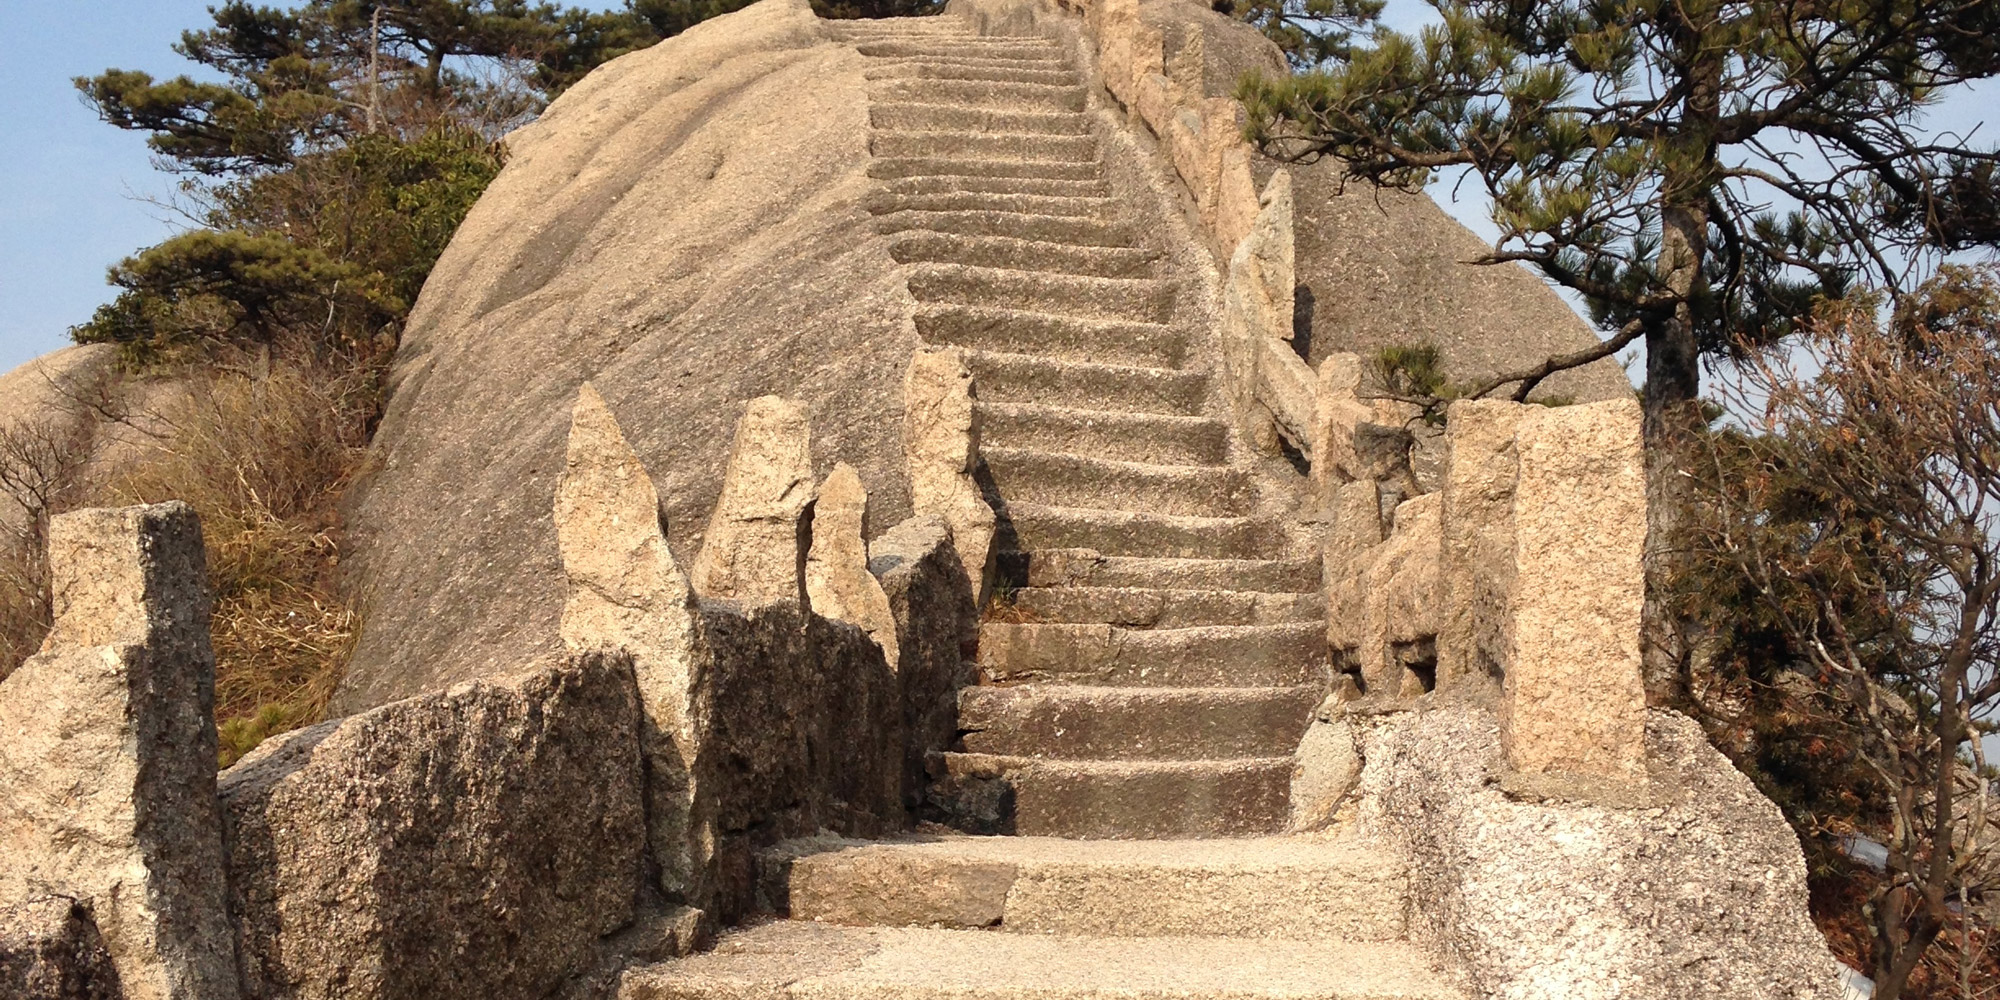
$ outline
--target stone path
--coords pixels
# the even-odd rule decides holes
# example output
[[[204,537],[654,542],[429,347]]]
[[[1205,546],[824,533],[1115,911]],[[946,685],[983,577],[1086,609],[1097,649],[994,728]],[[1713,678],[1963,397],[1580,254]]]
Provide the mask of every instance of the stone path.
[[[1404,938],[1410,899],[1403,869],[1364,845],[1336,836],[1285,837],[1293,752],[1327,685],[1318,563],[1293,557],[1282,526],[1259,513],[1258,482],[1225,425],[1211,414],[1205,339],[1160,246],[1154,199],[1116,198],[1083,79],[1058,44],[1037,38],[981,37],[955,17],[830,23],[829,30],[870,57],[873,172],[884,186],[870,208],[907,273],[923,339],[964,349],[978,390],[988,495],[1001,517],[998,547],[1010,614],[981,628],[982,683],[961,696],[962,749],[934,761],[940,807],[954,826],[993,837],[914,837],[892,842],[796,841],[766,855],[767,893],[788,900],[791,919],[727,934],[712,953],[631,973],[622,997],[1007,998],[1458,998]]]
[[[1249,469],[1232,464],[1228,428],[1206,412],[1209,369],[1178,306],[1183,290],[1147,236],[1158,229],[1145,206],[1114,197],[1080,75],[1053,41],[975,35],[955,18],[839,25],[879,67],[871,70],[873,171],[885,184],[873,208],[919,304],[917,328],[927,342],[964,348],[977,383],[989,498],[1001,514],[1000,561],[1017,621],[983,626],[980,663],[991,685],[966,691],[961,708],[965,750],[942,760],[956,821],[977,832],[1085,837],[1241,835],[1275,831],[1287,820],[1290,755],[1324,686],[1318,566],[1287,561],[1284,531],[1256,513],[1257,486]]]

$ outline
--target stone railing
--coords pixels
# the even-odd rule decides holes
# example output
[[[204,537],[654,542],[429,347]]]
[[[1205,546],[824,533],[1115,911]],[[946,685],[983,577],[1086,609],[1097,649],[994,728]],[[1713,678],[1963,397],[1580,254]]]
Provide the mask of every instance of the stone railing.
[[[1383,498],[1401,496],[1376,478],[1360,478],[1338,487],[1325,552],[1330,644],[1352,678],[1337,695],[1365,706],[1396,708],[1432,691],[1440,702],[1488,704],[1498,710],[1509,764],[1523,788],[1616,799],[1644,781],[1644,701],[1640,657],[1646,500],[1638,405],[1631,399],[1561,407],[1482,400],[1456,402],[1449,408],[1441,488],[1384,508]]]
[[[1332,521],[1324,546],[1330,644],[1347,671],[1335,696],[1393,709],[1435,689],[1442,699],[1480,700],[1499,707],[1510,765],[1527,785],[1588,788],[1601,797],[1643,780],[1643,699],[1637,658],[1645,498],[1636,407],[1628,401],[1560,408],[1481,402],[1456,404],[1447,416],[1450,450],[1442,488],[1424,495],[1410,466],[1412,439],[1397,403],[1362,399],[1363,362],[1355,355],[1333,354],[1315,371],[1294,347],[1295,233],[1291,177],[1276,168],[1258,193],[1242,103],[1216,93],[1219,63],[1236,70],[1255,56],[1213,57],[1221,29],[1158,26],[1184,16],[1138,0],[1063,0],[1080,18],[1106,90],[1157,138],[1192,203],[1203,234],[1228,262],[1222,289],[1223,392],[1233,420],[1252,448],[1269,456],[1286,444],[1309,463],[1321,518]]]
[[[802,410],[774,396],[752,401],[739,425],[723,490],[692,572],[684,575],[668,547],[658,494],[603,401],[586,386],[577,403],[554,516],[570,591],[560,628],[568,651],[500,680],[479,680],[272,738],[217,778],[205,562],[198,521],[184,504],[81,512],[56,519],[49,544],[60,613],[44,650],[0,684],[0,964],[94,996],[179,1000],[550,995],[563,984],[614,976],[620,962],[684,953],[712,927],[758,907],[755,854],[778,840],[827,830],[865,837],[908,827],[927,752],[948,746],[976,612],[967,564],[983,566],[990,539],[947,473],[966,470],[977,449],[963,419],[971,387],[948,357],[925,356],[912,366],[912,458],[944,494],[870,544],[864,540],[868,494],[846,465],[815,485]],[[970,558],[961,558],[950,516],[963,521]]]

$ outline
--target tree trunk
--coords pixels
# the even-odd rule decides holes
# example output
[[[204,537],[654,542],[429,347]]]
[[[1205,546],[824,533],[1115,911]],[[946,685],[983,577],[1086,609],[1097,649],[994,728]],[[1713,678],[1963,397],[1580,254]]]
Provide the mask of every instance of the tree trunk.
[[[1718,55],[1703,43],[1703,25],[1685,21],[1678,26],[1679,41],[1688,56],[1684,66],[1688,88],[1682,132],[1664,141],[1665,168],[1660,192],[1661,236],[1656,269],[1672,306],[1646,318],[1647,376],[1642,399],[1647,476],[1648,526],[1644,564],[1647,579],[1642,642],[1643,671],[1650,702],[1673,704],[1686,699],[1693,643],[1670,612],[1666,594],[1672,572],[1673,540],[1689,491],[1679,465],[1689,434],[1699,427],[1700,368],[1693,302],[1703,285],[1703,266],[1708,255],[1709,192],[1717,171],[1715,132],[1720,117],[1723,65]]]

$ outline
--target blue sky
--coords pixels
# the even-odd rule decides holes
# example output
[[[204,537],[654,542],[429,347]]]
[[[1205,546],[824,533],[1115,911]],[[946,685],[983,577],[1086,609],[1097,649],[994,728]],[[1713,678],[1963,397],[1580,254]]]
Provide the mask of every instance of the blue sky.
[[[139,247],[160,241],[176,231],[162,211],[137,199],[171,197],[176,179],[152,169],[142,136],[102,125],[80,99],[69,80],[111,67],[152,69],[158,75],[179,71],[180,60],[167,49],[183,29],[204,23],[207,0],[0,0],[0,135],[8,136],[6,154],[0,157],[0,371],[66,343],[66,330],[110,297],[103,275],[109,266]]]
[[[161,241],[181,228],[168,210],[150,202],[172,199],[179,178],[153,169],[142,136],[102,125],[79,98],[70,81],[112,67],[147,70],[161,77],[183,72],[189,66],[168,49],[182,30],[207,23],[207,0],[0,0],[0,134],[10,138],[0,161],[0,372],[67,343],[66,331],[111,297],[104,276],[107,268],[136,249]],[[1964,130],[1980,124],[2000,102],[2000,84],[1989,83],[1979,93],[1964,95],[1937,110],[1934,128]],[[1451,212],[1482,233],[1491,234],[1483,199],[1472,195],[1453,205],[1447,185],[1433,191]],[[1391,0],[1389,23],[1406,29],[1423,20],[1429,9],[1417,0]],[[1983,129],[1980,138],[1989,143],[1995,138]]]

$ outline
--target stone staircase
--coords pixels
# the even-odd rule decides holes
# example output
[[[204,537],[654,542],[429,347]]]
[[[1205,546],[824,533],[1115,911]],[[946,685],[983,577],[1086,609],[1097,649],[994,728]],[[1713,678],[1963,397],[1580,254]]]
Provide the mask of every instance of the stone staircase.
[[[1325,687],[1318,566],[1289,561],[1286,533],[1262,508],[1260,484],[1211,408],[1202,332],[1181,304],[1189,292],[1156,242],[1158,208],[1115,196],[1082,78],[1058,44],[1040,38],[980,37],[954,18],[840,25],[834,29],[880,63],[871,72],[873,170],[885,187],[870,207],[907,272],[919,333],[928,343],[963,348],[977,384],[988,497],[1002,517],[999,546],[1005,618],[982,627],[981,665],[987,685],[967,690],[961,704],[962,749],[936,762],[949,819],[975,832],[1076,837],[1224,836],[1275,832],[1287,820],[1290,756]]]
[[[1159,238],[1158,199],[1116,196],[1083,77],[1053,40],[981,36],[956,17],[828,23],[829,31],[870,58],[873,173],[884,185],[869,207],[907,275],[924,341],[963,349],[977,386],[988,499],[999,513],[1000,610],[981,627],[981,684],[961,692],[961,746],[932,762],[938,818],[972,835],[922,835],[875,843],[819,839],[786,843],[761,859],[765,896],[792,918],[726,934],[712,952],[628,974],[623,998],[1164,997],[1459,998],[1405,936],[1410,901],[1405,871],[1371,846],[1340,835],[1286,836],[1294,751],[1328,685],[1319,565],[1291,543],[1241,445],[1214,413],[1204,319]]]

